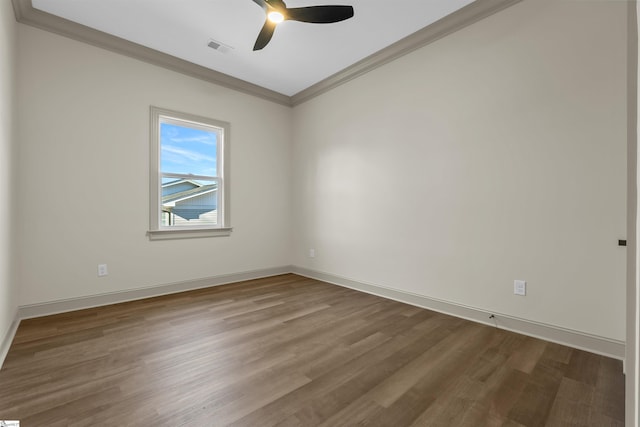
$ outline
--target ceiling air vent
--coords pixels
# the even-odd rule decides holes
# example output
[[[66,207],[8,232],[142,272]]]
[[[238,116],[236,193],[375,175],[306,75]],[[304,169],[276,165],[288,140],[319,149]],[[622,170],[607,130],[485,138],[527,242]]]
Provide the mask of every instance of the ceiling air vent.
[[[207,45],[211,48],[221,53],[227,53],[234,48],[231,48],[233,47],[224,44],[218,41],[211,39],[210,39]]]

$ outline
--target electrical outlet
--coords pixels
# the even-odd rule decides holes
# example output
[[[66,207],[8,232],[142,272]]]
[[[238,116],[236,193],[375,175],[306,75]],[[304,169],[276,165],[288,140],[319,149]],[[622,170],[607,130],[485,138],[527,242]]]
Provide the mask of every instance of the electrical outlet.
[[[309,250],[309,257],[311,258],[315,258],[315,249],[311,248]]]
[[[97,268],[97,271],[98,277],[107,276],[108,274],[107,264],[99,264]]]
[[[516,295],[525,296],[526,294],[526,281],[520,280],[514,280],[514,294]]]

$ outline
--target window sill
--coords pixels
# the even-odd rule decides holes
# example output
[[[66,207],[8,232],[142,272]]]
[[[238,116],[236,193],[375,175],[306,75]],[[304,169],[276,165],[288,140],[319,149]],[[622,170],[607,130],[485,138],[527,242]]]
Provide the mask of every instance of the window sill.
[[[151,241],[158,240],[183,239],[229,236],[233,230],[230,226],[225,228],[205,229],[188,229],[190,228],[175,229],[151,230],[147,232],[147,235]]]

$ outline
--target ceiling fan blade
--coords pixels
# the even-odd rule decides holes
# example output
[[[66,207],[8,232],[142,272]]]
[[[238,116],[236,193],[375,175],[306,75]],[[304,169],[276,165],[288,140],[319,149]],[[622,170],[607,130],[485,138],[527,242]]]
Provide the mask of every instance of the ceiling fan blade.
[[[354,11],[352,6],[340,5],[322,5],[320,6],[314,6],[294,8],[290,8],[286,10],[286,19],[303,22],[314,23],[332,23],[342,21],[350,18],[354,16]]]
[[[286,9],[286,5],[284,1],[282,0],[264,0],[268,5],[275,9]],[[252,0],[255,1],[257,0]]]
[[[253,48],[253,51],[261,50],[268,44],[272,37],[277,25],[268,20],[267,19],[259,34]]]
[[[260,6],[262,9],[266,11],[267,9],[267,4],[265,0],[253,0],[253,2]]]

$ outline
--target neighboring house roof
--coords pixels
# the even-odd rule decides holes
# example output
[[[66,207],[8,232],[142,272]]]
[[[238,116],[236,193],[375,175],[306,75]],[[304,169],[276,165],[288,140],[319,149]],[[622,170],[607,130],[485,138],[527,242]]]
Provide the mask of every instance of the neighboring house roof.
[[[176,180],[168,182],[162,184],[162,188],[166,188],[180,184],[186,183],[191,184],[195,187],[199,187],[202,185],[195,181],[188,179],[176,179]]]
[[[175,206],[175,203],[178,202],[201,196],[205,194],[210,193],[217,190],[217,184],[202,185],[197,183],[195,183],[198,187],[183,191],[170,194],[162,197],[162,205],[168,207]]]

